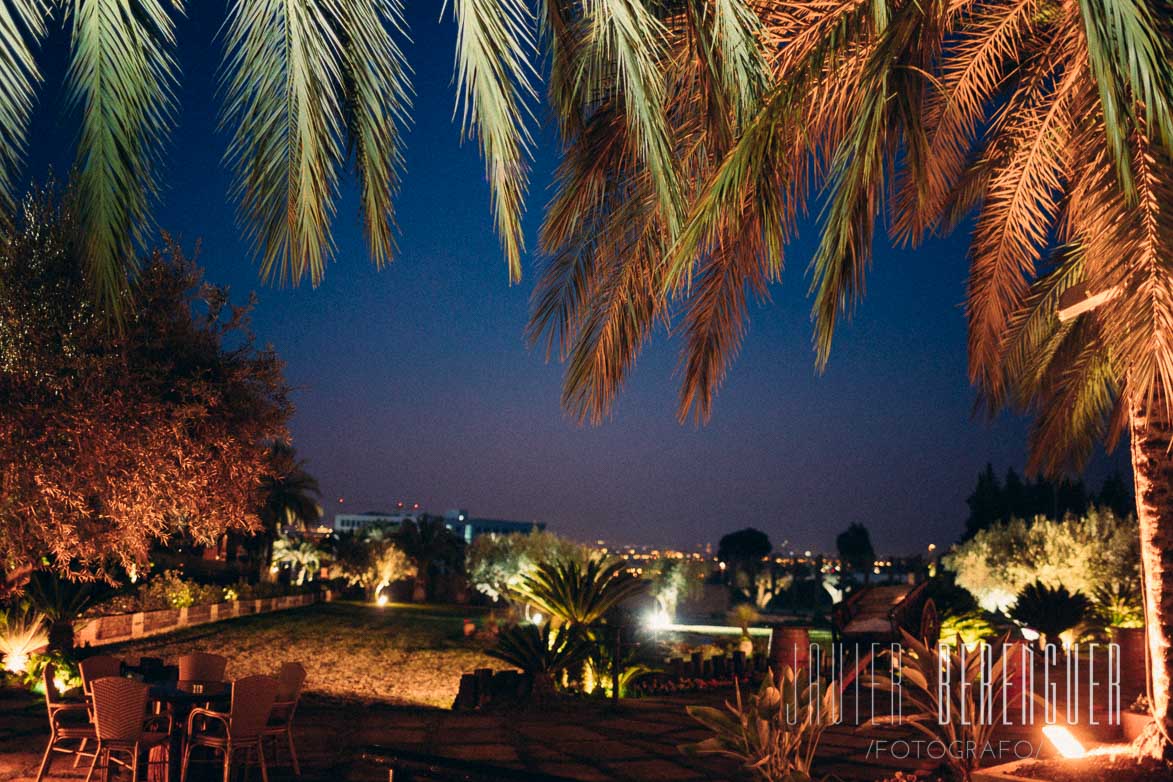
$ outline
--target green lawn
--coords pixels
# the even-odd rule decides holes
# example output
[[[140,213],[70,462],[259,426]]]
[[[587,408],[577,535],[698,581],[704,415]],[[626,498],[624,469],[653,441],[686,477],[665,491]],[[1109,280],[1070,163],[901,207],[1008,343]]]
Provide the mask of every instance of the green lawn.
[[[256,673],[272,673],[282,661],[301,661],[308,671],[307,690],[335,696],[409,704],[449,707],[456,693],[461,673],[494,665],[483,653],[483,644],[462,637],[462,619],[482,616],[483,609],[455,606],[393,604],[380,608],[370,604],[333,602],[195,627],[179,632],[112,646],[112,654],[157,656],[169,661],[187,651],[209,651],[229,657],[228,678],[235,678]]]

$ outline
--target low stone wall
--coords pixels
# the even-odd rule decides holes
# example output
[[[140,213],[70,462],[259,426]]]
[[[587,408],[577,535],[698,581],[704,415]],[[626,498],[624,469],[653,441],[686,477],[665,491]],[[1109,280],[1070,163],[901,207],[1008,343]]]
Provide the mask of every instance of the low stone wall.
[[[161,634],[188,627],[211,623],[240,616],[278,611],[312,604],[320,599],[318,592],[269,598],[230,601],[217,604],[104,616],[79,621],[75,628],[75,645],[101,646]]]

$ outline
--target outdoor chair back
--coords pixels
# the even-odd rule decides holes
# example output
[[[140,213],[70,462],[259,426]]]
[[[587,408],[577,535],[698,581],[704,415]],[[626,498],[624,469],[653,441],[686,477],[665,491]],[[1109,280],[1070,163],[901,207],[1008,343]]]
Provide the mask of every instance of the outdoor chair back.
[[[223,682],[227,659],[220,655],[201,652],[196,652],[179,656],[178,661],[178,677],[180,681]]]
[[[82,682],[83,693],[88,697],[92,694],[92,684],[98,679],[110,677],[119,677],[121,673],[121,659],[108,655],[96,655],[82,660],[79,665]]]
[[[307,676],[304,666],[299,662],[284,662],[280,667],[277,675],[278,683],[277,703],[284,705],[295,703],[299,698],[301,690]]]
[[[83,703],[67,702],[62,699],[55,685],[56,667],[51,663],[47,663],[43,669],[42,674],[50,731],[50,737],[41,761],[36,778],[36,782],[42,782],[48,771],[55,753],[71,754],[75,756],[75,769],[83,755],[93,756],[93,752],[86,753],[87,741],[97,738],[88,713],[88,707]],[[71,746],[76,741],[79,745]]]
[[[149,685],[130,679],[115,677],[106,677],[94,681],[92,686],[94,715],[97,738],[102,742],[137,743],[143,735],[149,697]]]
[[[279,681],[271,676],[255,675],[236,680],[233,684],[228,724],[228,729],[233,741],[252,739],[260,735],[267,722],[278,692]]]
[[[51,721],[53,714],[53,707],[63,702],[61,696],[56,687],[55,680],[56,669],[53,662],[46,663],[42,671],[42,677],[46,702],[50,715]]]

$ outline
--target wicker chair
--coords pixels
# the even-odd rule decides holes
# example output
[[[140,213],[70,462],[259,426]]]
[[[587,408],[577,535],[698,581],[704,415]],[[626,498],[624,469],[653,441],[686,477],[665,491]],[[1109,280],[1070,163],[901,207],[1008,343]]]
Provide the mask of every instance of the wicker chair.
[[[85,781],[90,782],[99,763],[104,759],[102,780],[108,780],[113,752],[128,753],[132,782],[137,781],[140,755],[158,746],[165,751],[159,754],[164,770],[164,779],[169,781],[171,718],[165,715],[148,716],[149,685],[129,679],[106,676],[92,683],[92,703],[97,741],[96,753]]]
[[[37,774],[36,782],[40,782],[48,770],[54,752],[74,754],[79,760],[86,746],[87,740],[96,738],[95,730],[90,720],[88,704],[81,702],[65,702],[61,700],[55,685],[55,666],[49,662],[44,668],[42,675],[51,733],[50,738]],[[63,746],[61,743],[78,740],[79,745],[76,749]]]
[[[228,659],[219,655],[200,652],[195,652],[179,656],[178,661],[178,677],[180,681],[213,682],[220,682],[224,680],[224,675]]]
[[[82,660],[79,665],[83,692],[88,700],[92,693],[91,685],[97,679],[108,677],[117,677],[121,675],[122,661],[118,658],[107,655],[96,655]]]
[[[303,665],[298,662],[286,662],[281,665],[277,677],[279,683],[276,701],[271,711],[269,719],[263,731],[264,738],[274,738],[274,757],[276,761],[280,739],[285,738],[294,775],[300,777],[300,769],[293,738],[292,729],[293,720],[307,674]]]
[[[92,700],[92,683],[98,679],[108,677],[116,677],[121,675],[122,661],[118,658],[108,655],[96,655],[85,659],[80,662],[79,667],[82,683],[82,689],[87,705]],[[91,753],[85,752],[89,740],[84,738],[74,760],[73,767],[77,769],[83,755],[87,756]],[[92,723],[93,717],[91,710],[90,720]]]
[[[186,739],[181,769],[181,782],[186,782],[192,751],[198,747],[204,747],[223,756],[223,782],[229,782],[233,763],[238,752],[245,751],[245,763],[255,753],[261,772],[263,782],[268,782],[268,774],[262,745],[263,733],[278,692],[279,684],[277,679],[267,676],[249,676],[233,682],[230,709],[227,713],[201,708],[192,710],[188,718],[185,734]]]

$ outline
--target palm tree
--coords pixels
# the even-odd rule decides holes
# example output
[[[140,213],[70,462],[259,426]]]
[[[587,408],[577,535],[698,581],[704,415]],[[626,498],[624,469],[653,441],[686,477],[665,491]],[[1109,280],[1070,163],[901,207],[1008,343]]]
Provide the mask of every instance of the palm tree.
[[[274,543],[272,562],[276,564],[288,564],[295,575],[295,584],[300,585],[305,583],[307,577],[311,580],[316,573],[321,570],[325,554],[319,547],[310,541],[293,538],[283,535]]]
[[[464,541],[449,529],[441,518],[423,516],[417,521],[405,521],[394,534],[393,539],[396,546],[414,563],[416,570],[416,581],[412,600],[419,602],[430,600],[433,594],[432,572],[437,569],[459,569],[464,562]]]
[[[289,443],[277,441],[270,444],[269,451],[270,472],[261,481],[260,494],[262,503],[258,513],[263,527],[248,543],[260,568],[267,567],[272,558],[274,541],[287,526],[307,530],[315,525],[321,517],[322,509],[316,498],[320,497],[320,490],[316,479],[305,470],[305,461],[296,459],[296,452]]]
[[[236,175],[231,193],[266,280],[319,283],[336,249],[330,235],[343,177],[352,169],[358,180],[361,214],[370,255],[379,266],[396,254],[394,199],[403,170],[402,135],[410,114],[410,68],[400,43],[409,37],[400,0],[231,0],[222,33],[221,122],[231,135],[224,157]],[[96,300],[116,317],[127,303],[137,244],[149,236],[164,163],[166,141],[174,125],[179,79],[175,19],[185,12],[183,0],[9,0],[0,25],[0,201],[13,213],[32,109],[42,80],[37,51],[57,18],[69,28],[71,45],[66,91],[81,120],[75,159],[83,243]],[[638,0],[598,0],[586,4],[516,0],[455,0],[453,8],[457,23],[455,82],[463,135],[476,139],[485,162],[494,223],[501,240],[510,282],[519,280],[524,246],[521,225],[532,144],[532,107],[541,63],[551,62],[551,102],[566,136],[577,134],[596,103],[627,128],[631,153],[648,163],[656,196],[667,207],[679,189],[662,104],[670,86],[661,78],[660,65],[667,55],[661,9]],[[688,12],[702,36],[692,49],[713,67],[693,69],[702,78],[727,78],[757,53],[751,41],[753,17],[740,0],[694,0]]]
[[[578,419],[604,419],[653,326],[675,314],[684,319],[679,417],[705,420],[745,330],[747,296],[764,294],[781,272],[785,248],[813,196],[825,198],[820,240],[811,263],[816,364],[826,365],[836,324],[863,295],[877,220],[884,216],[894,242],[918,242],[974,218],[968,303],[970,374],[990,410],[1013,406],[1035,413],[1031,467],[1057,471],[1082,464],[1097,441],[1130,432],[1141,535],[1156,718],[1165,736],[1173,671],[1173,575],[1161,562],[1161,552],[1173,548],[1173,499],[1167,477],[1173,469],[1173,266],[1173,223],[1167,205],[1173,201],[1173,16],[1152,0],[781,0],[754,5],[768,80],[749,117],[725,109],[735,139],[726,144],[695,104],[666,101],[672,145],[699,185],[682,191],[684,218],[676,235],[656,200],[632,195],[654,175],[644,161],[606,152],[622,147],[622,128],[599,127],[571,140],[560,184],[542,233],[550,261],[536,294],[529,333],[567,360],[563,404]],[[688,59],[672,56],[666,75]]]

